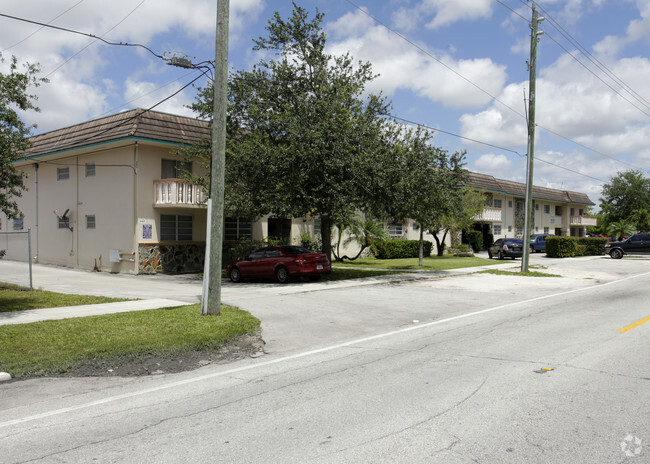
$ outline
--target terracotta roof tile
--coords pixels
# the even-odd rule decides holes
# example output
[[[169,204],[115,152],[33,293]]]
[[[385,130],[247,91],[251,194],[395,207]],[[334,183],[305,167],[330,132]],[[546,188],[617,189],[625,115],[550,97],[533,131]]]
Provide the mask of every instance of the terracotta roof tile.
[[[125,112],[30,137],[32,145],[25,154],[29,157],[44,155],[101,143],[110,142],[133,137],[180,144],[188,144],[205,139],[210,139],[210,123],[201,120],[159,112],[140,109],[134,109]]]
[[[525,198],[526,184],[496,178],[489,175],[473,172],[469,172],[468,177],[467,186],[483,190],[498,192],[517,197]],[[568,191],[536,186],[533,186],[533,198],[537,200],[545,200],[558,202],[594,205],[587,195],[583,193]]]

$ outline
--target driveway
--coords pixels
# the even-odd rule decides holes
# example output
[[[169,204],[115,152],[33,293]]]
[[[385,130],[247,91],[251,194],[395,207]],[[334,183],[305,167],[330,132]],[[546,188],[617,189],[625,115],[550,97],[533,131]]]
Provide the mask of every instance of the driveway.
[[[378,277],[332,282],[298,282],[282,285],[271,282],[234,284],[225,280],[222,289],[222,301],[250,312],[262,321],[263,336],[268,353],[285,353],[314,348],[366,335],[461,314],[469,308],[486,308],[563,290],[588,286],[619,279],[627,275],[647,269],[648,259],[613,260],[605,256],[570,259],[551,259],[539,254],[532,254],[531,268],[552,274],[560,274],[561,278],[538,278],[475,273],[487,267]],[[59,292],[148,299],[164,298],[192,303],[200,303],[202,287],[201,277],[191,275],[137,275],[96,273],[51,266],[33,265],[34,287]],[[13,261],[0,260],[0,281],[25,285],[28,281],[27,264]],[[520,270],[521,260],[500,262],[495,266],[501,269]]]

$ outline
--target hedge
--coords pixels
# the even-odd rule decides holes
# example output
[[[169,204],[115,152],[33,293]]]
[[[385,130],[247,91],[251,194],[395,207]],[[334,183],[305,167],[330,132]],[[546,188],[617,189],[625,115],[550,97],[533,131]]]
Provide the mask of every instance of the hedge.
[[[549,257],[560,258],[586,256],[595,256],[603,254],[604,247],[607,242],[607,238],[594,237],[578,237],[556,236],[549,236],[545,238],[546,244],[546,253]]]
[[[419,257],[419,240],[407,240],[395,239],[393,240],[384,240],[373,243],[372,250],[376,258],[381,259],[414,258]],[[423,241],[423,256],[430,256],[433,245],[431,241]]]

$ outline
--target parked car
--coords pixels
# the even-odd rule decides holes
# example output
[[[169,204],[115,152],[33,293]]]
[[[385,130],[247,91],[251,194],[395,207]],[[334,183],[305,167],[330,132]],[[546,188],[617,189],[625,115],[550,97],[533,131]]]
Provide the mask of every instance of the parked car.
[[[545,251],[546,247],[545,241],[547,236],[552,236],[552,234],[530,234],[530,252],[541,252]]]
[[[609,242],[605,245],[604,252],[614,259],[620,259],[626,254],[642,254],[640,255],[650,254],[650,233],[642,233],[638,234],[635,234],[623,241],[615,242]]]
[[[492,246],[488,248],[488,255],[491,260],[495,255],[499,259],[503,259],[507,257],[514,259],[523,255],[523,240],[515,238],[502,238],[495,241]]]
[[[325,254],[312,252],[302,247],[296,246],[271,246],[257,249],[243,259],[229,264],[227,268],[227,274],[232,282],[239,282],[244,278],[275,279],[282,284],[290,281],[292,277],[305,276],[313,280],[317,280],[324,274],[331,273],[331,263]]]

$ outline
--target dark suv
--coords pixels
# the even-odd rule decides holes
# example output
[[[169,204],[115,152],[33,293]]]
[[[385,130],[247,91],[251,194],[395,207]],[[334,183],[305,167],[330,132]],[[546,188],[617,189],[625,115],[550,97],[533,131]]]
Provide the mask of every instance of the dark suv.
[[[623,241],[617,242],[609,242],[605,245],[604,252],[614,259],[620,259],[626,254],[650,254],[650,233],[639,233],[641,234],[636,234]]]

